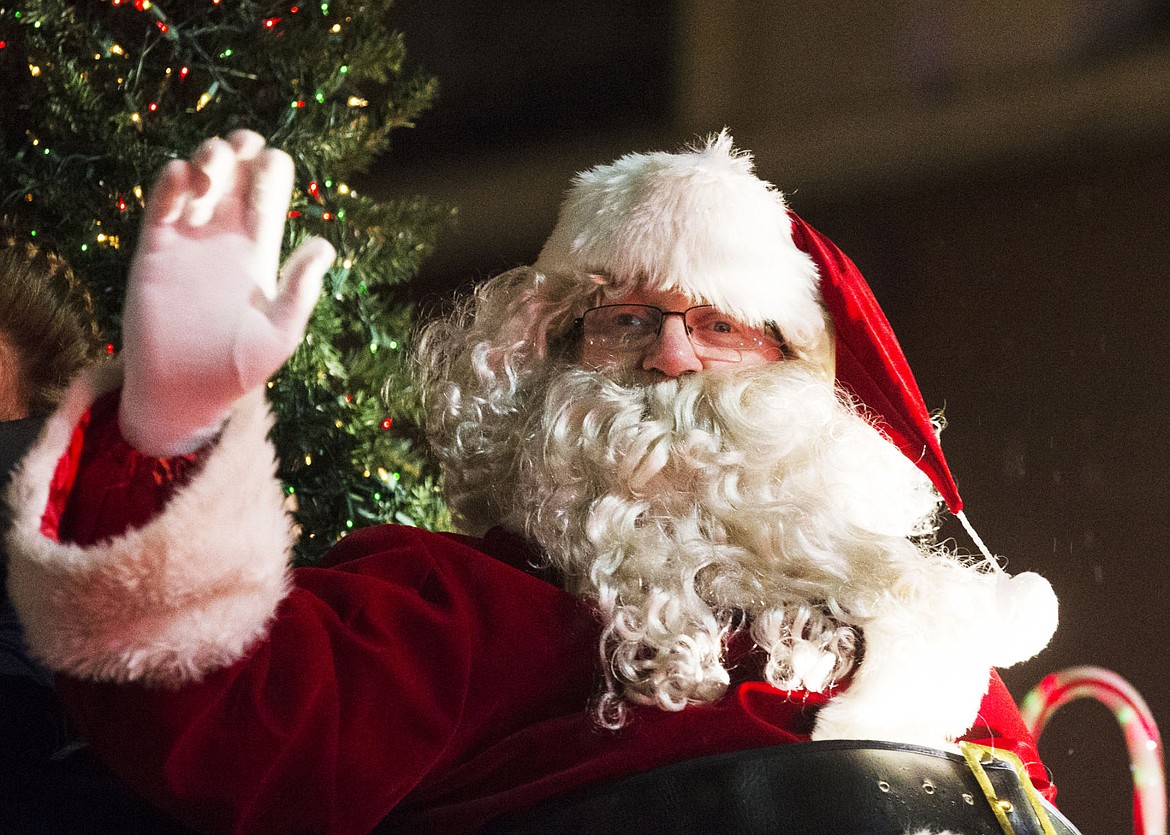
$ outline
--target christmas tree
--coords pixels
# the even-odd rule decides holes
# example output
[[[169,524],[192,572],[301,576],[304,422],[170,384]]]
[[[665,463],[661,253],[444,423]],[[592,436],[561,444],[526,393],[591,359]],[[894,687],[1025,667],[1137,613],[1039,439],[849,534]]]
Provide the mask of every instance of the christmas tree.
[[[292,155],[298,176],[285,242],[287,253],[310,233],[329,239],[339,253],[302,345],[268,385],[277,420],[274,436],[290,501],[303,532],[297,559],[309,563],[353,527],[389,519],[438,529],[450,524],[418,427],[418,402],[409,385],[404,349],[413,323],[405,285],[431,249],[448,212],[423,198],[381,204],[358,195],[346,182],[387,148],[391,130],[411,124],[433,96],[435,82],[405,69],[402,38],[389,26],[387,0],[334,0],[311,4],[246,0],[32,0],[9,4],[0,1],[0,86],[7,98],[0,150],[0,214],[38,241],[64,253],[89,283],[112,354],[118,350],[124,284],[146,189],[157,170],[170,159],[188,156],[205,138],[245,127]]]

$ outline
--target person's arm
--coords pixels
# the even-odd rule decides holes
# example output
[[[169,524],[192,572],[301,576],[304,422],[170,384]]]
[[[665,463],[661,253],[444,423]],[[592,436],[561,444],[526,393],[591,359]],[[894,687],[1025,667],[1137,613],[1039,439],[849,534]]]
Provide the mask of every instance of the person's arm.
[[[445,540],[408,529],[382,528],[345,549],[362,566],[302,571],[294,584],[285,569],[292,536],[273,469],[266,408],[247,400],[234,406],[216,443],[196,455],[162,459],[141,455],[120,438],[117,389],[87,400],[99,387],[89,377],[78,382],[16,479],[35,496],[19,522],[17,598],[35,650],[58,671],[59,690],[87,739],[124,780],[166,810],[203,831],[364,833],[370,831],[429,770],[458,726],[480,630],[467,620],[478,584],[446,578],[429,551]]]
[[[234,404],[216,443],[197,455],[159,459],[137,452],[121,439],[116,420],[118,368],[101,366],[84,374],[73,386],[15,476],[8,495],[14,512],[9,538],[9,592],[34,656],[55,672],[100,681],[136,681],[172,687],[202,678],[210,671],[235,662],[261,635],[287,590],[288,559],[293,538],[266,433],[271,421],[258,392]]]
[[[258,638],[285,590],[290,531],[265,434],[270,422],[263,401],[263,385],[298,344],[334,251],[325,242],[312,238],[291,255],[278,282],[278,263],[293,175],[291,158],[267,147],[259,135],[239,130],[226,139],[207,140],[188,161],[173,161],[163,169],[148,198],[141,237],[130,270],[124,314],[123,369],[95,370],[74,385],[13,484],[11,593],[35,653],[57,671],[114,681],[135,680],[175,685],[235,660]],[[121,383],[116,431],[98,441],[76,435],[93,401]],[[205,476],[171,499],[172,481],[181,480],[196,451]],[[122,634],[108,633],[110,613]],[[151,518],[167,502],[166,518]]]

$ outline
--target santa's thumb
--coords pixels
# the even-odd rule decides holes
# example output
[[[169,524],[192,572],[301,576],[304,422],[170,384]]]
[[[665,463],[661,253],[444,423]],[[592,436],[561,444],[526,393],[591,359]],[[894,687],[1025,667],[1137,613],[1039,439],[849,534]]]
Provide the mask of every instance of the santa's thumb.
[[[294,343],[299,341],[321,291],[323,276],[335,258],[335,251],[331,245],[321,238],[313,237],[302,243],[287,259],[281,273],[281,277],[276,296],[268,305],[268,316],[275,331],[291,339]]]

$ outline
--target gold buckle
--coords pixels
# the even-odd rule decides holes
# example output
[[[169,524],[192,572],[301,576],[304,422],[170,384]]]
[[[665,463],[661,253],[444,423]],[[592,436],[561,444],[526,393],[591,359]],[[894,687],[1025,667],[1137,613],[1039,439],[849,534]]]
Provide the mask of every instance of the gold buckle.
[[[1016,774],[1030,802],[1045,835],[1056,835],[1038,792],[1033,785],[1020,758],[1014,753],[960,740],[959,746],[968,764],[1005,835],[1016,835],[1008,816],[1012,806],[1009,800],[999,798],[983,765],[996,760],[1007,763]]]

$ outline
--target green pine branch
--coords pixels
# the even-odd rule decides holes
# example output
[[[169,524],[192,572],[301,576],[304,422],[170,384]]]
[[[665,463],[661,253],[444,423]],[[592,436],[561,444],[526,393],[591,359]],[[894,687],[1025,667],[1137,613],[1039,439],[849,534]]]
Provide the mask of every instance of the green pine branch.
[[[387,0],[334,0],[307,5],[249,0],[137,0],[28,0],[18,4],[0,2],[0,81],[8,98],[0,158],[0,214],[66,255],[91,286],[103,328],[115,349],[120,339],[120,312],[145,192],[156,171],[171,159],[187,156],[207,137],[248,127],[292,155],[298,173],[285,251],[311,233],[327,238],[339,252],[304,342],[269,386],[277,420],[273,435],[282,463],[281,474],[303,531],[297,559],[310,563],[347,531],[374,522],[392,520],[448,529],[450,518],[439,497],[437,471],[420,436],[418,400],[411,388],[404,358],[414,319],[405,288],[451,215],[447,209],[423,198],[379,203],[353,193],[346,180],[365,170],[388,148],[393,130],[412,125],[436,94],[436,81],[407,69],[403,37],[392,28]]]

